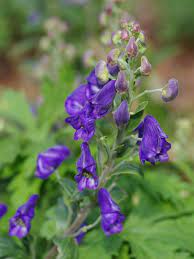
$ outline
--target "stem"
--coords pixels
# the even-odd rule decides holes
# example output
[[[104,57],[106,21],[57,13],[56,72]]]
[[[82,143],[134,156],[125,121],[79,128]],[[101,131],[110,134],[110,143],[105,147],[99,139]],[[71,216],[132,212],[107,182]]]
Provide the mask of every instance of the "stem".
[[[58,251],[57,252],[57,247],[55,244],[50,250],[46,256],[45,259],[50,259],[57,258],[55,256],[57,255]]]
[[[130,175],[136,175],[136,173],[128,172],[117,172],[119,173],[110,174],[112,175],[108,177],[108,180],[112,178],[114,176],[123,175],[121,174]]]
[[[84,222],[88,215],[92,207],[92,205],[89,206],[85,208],[82,208],[78,214],[77,217],[70,227],[65,231],[64,235],[67,236],[71,235],[76,231],[77,231],[78,228],[79,230],[80,225]]]
[[[132,99],[132,101],[136,100],[141,97],[145,95],[146,94],[158,92],[162,92],[162,88],[157,88],[159,89],[147,90],[146,90],[140,94],[136,96]]]
[[[73,213],[71,206],[71,205],[68,199],[65,200],[65,205],[67,206],[68,212],[67,222],[67,226],[69,226],[71,222]],[[65,191],[68,197],[72,195],[71,194],[66,187],[65,189],[62,183],[62,180],[58,170],[56,170],[56,172],[57,180],[62,189],[63,190]]]
[[[99,224],[101,217],[100,215],[96,220],[97,221],[95,221],[91,224],[87,226],[85,226],[81,228],[76,232],[72,235],[72,237],[76,237],[77,236],[83,232],[87,232],[89,230],[93,228],[97,225]]]

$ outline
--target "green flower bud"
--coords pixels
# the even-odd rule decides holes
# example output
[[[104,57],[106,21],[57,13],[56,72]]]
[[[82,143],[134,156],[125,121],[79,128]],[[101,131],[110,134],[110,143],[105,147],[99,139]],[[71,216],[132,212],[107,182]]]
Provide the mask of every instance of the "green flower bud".
[[[97,78],[101,83],[106,84],[104,83],[108,82],[109,78],[109,73],[106,62],[102,60],[98,62],[95,68],[95,74]]]

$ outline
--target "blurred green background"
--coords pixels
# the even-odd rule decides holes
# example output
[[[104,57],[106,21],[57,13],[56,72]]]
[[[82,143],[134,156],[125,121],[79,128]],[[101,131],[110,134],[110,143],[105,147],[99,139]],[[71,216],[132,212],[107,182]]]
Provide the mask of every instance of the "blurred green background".
[[[86,57],[92,53],[97,59],[104,58],[107,49],[100,40],[105,29],[99,22],[99,17],[108,0],[0,0],[0,202],[6,202],[10,208],[7,216],[0,221],[0,258],[26,258],[20,246],[25,245],[25,241],[9,240],[7,236],[8,219],[23,202],[33,193],[40,193],[43,197],[40,204],[32,231],[32,247],[27,246],[28,251],[39,251],[36,256],[31,258],[43,258],[51,244],[56,230],[51,218],[60,221],[56,209],[60,210],[60,200],[56,203],[59,193],[54,175],[49,182],[35,181],[34,176],[36,157],[39,152],[56,143],[63,143],[68,146],[72,147],[73,156],[60,169],[61,174],[65,175],[70,174],[70,182],[75,172],[75,166],[74,162],[79,153],[79,143],[72,145],[72,137],[73,131],[63,123],[65,116],[64,101],[67,96],[85,77],[90,70],[92,66]],[[126,230],[121,236],[105,241],[99,230],[89,233],[86,243],[80,250],[80,259],[87,254],[89,259],[97,258],[108,259],[112,258],[161,259],[175,259],[194,258],[193,244],[194,240],[194,218],[193,214],[194,206],[193,196],[194,192],[194,174],[193,170],[194,158],[194,115],[193,111],[194,89],[194,0],[182,0],[122,0],[124,10],[134,17],[138,21],[145,32],[148,45],[148,55],[153,67],[153,73],[141,87],[153,88],[160,87],[170,78],[175,77],[180,81],[180,92],[178,98],[170,104],[163,104],[159,97],[155,96],[151,100],[146,112],[155,115],[169,136],[173,146],[170,163],[164,166],[156,166],[153,173],[148,165],[145,170],[147,175],[145,181],[131,178],[130,187],[126,186],[126,181],[120,182],[128,195],[122,206],[127,213],[132,210],[132,220],[126,223],[131,231]],[[172,216],[175,220],[169,223],[164,222],[157,227],[150,228],[149,219],[158,215],[162,217]],[[180,218],[184,210],[188,218]],[[97,236],[99,237],[96,242],[90,242]],[[14,257],[16,249],[19,257]],[[172,255],[171,250],[177,252]],[[12,251],[11,256],[7,251]],[[134,256],[130,256],[132,250]]]

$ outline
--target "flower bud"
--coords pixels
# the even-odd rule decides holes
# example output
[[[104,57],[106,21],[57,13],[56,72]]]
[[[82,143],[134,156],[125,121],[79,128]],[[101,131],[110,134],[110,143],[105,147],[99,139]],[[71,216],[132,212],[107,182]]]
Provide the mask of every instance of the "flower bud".
[[[134,57],[137,56],[138,51],[138,47],[136,43],[135,37],[131,37],[129,40],[128,44],[126,48],[126,50],[128,54],[130,57]]]
[[[112,49],[107,56],[107,62],[111,64],[111,65],[115,65],[117,62],[118,58],[120,54],[120,50],[115,48],[116,49]]]
[[[130,116],[128,109],[128,104],[126,100],[122,101],[122,102],[114,113],[114,115],[113,113],[114,119],[118,127],[122,127],[123,126],[129,122]]]
[[[121,40],[121,31],[118,31],[112,34],[112,40],[113,44],[118,44]]]
[[[108,6],[105,7],[105,11],[108,16],[111,16],[113,11],[113,5],[114,4],[110,3],[106,5]]]
[[[163,88],[162,93],[162,97],[163,101],[168,102],[172,101],[173,100],[177,97],[178,93],[179,86],[178,85],[178,80],[177,80],[173,78],[169,80],[167,86]]]
[[[109,72],[112,76],[116,76],[118,74],[119,70],[120,70],[118,65],[117,64],[113,65],[110,63],[108,64],[107,65]]]
[[[124,30],[121,31],[121,39],[124,40],[129,40],[129,32],[128,31],[124,29]]]
[[[138,36],[138,39],[142,42],[144,43],[146,39],[145,40],[145,35],[144,31],[141,31]]]
[[[142,56],[141,60],[141,64],[140,71],[143,75],[147,76],[151,73],[152,67],[148,60],[146,56]]]
[[[117,92],[122,93],[124,93],[128,91],[128,83],[124,72],[122,71],[121,70],[118,74],[118,77],[115,84],[115,89],[116,87]]]
[[[101,61],[98,62],[95,68],[95,74],[97,78],[101,83],[105,84],[109,79],[109,73],[106,62],[101,60]]]
[[[128,69],[127,68],[128,65],[125,59],[123,58],[119,58],[118,61],[118,65],[121,71],[122,70]]]
[[[141,31],[140,24],[137,22],[133,22],[132,25],[132,32],[140,33],[139,32]]]

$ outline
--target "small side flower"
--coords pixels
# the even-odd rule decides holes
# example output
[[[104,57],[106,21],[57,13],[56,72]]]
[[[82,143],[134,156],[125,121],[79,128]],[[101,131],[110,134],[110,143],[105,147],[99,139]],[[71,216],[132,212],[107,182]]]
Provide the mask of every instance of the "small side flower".
[[[7,210],[7,206],[5,204],[1,203],[0,204],[0,219],[6,214]]]
[[[142,139],[138,142],[139,146],[139,156],[142,163],[143,164],[147,161],[153,164],[157,162],[164,162],[168,161],[169,158],[167,152],[171,147],[171,144],[166,141],[168,137],[163,131],[160,126],[156,119],[152,116],[151,115],[147,115],[137,128],[136,130],[138,133],[138,137]]]
[[[29,199],[25,204],[18,208],[15,215],[10,219],[9,224],[10,222],[9,235],[12,236],[16,236],[21,239],[22,238],[26,236],[29,232],[31,228],[31,222],[34,217],[35,213],[34,211],[39,197],[38,195],[32,195]]]
[[[37,160],[37,166],[35,174],[35,176],[41,179],[46,179],[61,165],[64,160],[68,158],[70,154],[70,150],[65,146],[61,145],[57,145],[48,149],[44,152],[39,154]]]
[[[105,188],[101,188],[98,193],[98,201],[101,211],[101,226],[104,232],[107,236],[109,236],[113,234],[119,233],[121,232],[123,228],[122,224],[125,219],[124,215],[120,212],[120,208],[119,207],[112,199],[109,193]]]
[[[77,181],[79,191],[83,191],[85,189],[90,189],[92,190],[97,189],[98,185],[98,177],[96,173],[96,164],[95,160],[91,154],[88,143],[83,143],[81,146],[81,155],[77,162],[77,167],[78,173],[75,177],[76,183]]]

